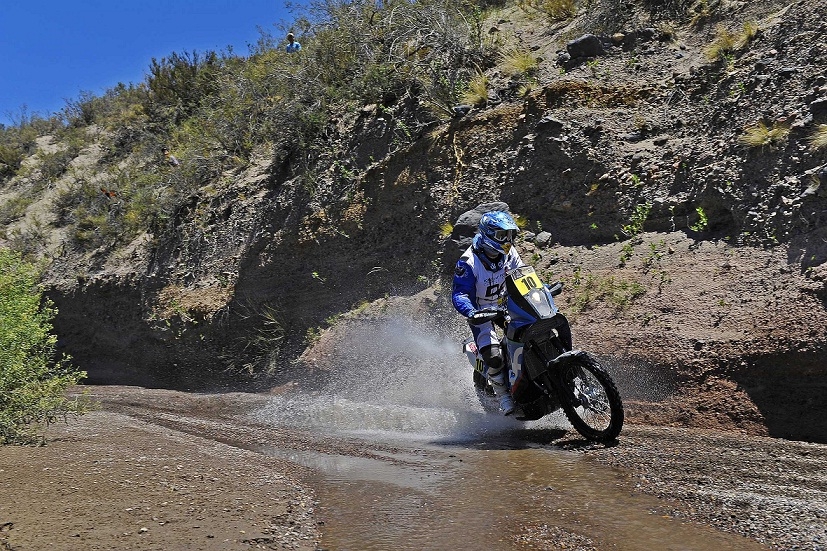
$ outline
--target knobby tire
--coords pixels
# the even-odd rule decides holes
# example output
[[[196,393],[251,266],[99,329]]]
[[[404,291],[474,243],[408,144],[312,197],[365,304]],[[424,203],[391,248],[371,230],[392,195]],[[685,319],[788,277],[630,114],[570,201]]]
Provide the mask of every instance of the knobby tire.
[[[624,411],[621,398],[615,384],[608,373],[592,358],[587,356],[577,358],[573,361],[561,367],[559,372],[560,378],[560,384],[566,396],[561,397],[562,407],[568,420],[577,431],[584,437],[588,439],[602,442],[610,442],[615,440],[621,431],[624,419]],[[572,402],[571,397],[582,398],[591,394],[599,394],[601,398],[605,398],[609,409],[605,412],[599,406],[604,404],[597,404],[597,409],[588,408],[581,404]],[[584,417],[596,412],[598,416],[606,420],[605,426],[596,426],[582,417],[577,408],[583,408]],[[586,385],[584,380],[579,376],[579,370],[588,373],[595,381],[589,381],[592,385]]]

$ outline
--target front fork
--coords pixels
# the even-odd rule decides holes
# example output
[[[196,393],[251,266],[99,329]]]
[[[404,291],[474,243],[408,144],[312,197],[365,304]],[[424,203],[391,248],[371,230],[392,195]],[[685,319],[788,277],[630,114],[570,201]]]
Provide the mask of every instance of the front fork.
[[[563,379],[563,371],[567,364],[586,356],[586,352],[579,350],[568,350],[553,358],[549,358],[535,341],[531,340],[525,346],[524,354],[535,354],[540,361],[540,365],[544,366],[543,370],[537,373],[528,373],[531,379],[546,395],[551,396],[554,391],[559,398],[577,406],[582,405],[580,400],[575,394],[570,386]],[[564,350],[564,345],[560,338],[555,335],[549,341],[559,350]],[[553,388],[543,388],[546,381],[550,384]]]

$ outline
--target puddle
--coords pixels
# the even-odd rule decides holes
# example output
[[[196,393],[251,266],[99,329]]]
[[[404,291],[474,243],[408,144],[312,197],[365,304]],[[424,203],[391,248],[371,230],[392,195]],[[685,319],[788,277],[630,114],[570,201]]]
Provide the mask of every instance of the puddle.
[[[635,494],[620,473],[590,462],[576,453],[535,448],[487,450],[426,445],[410,453],[400,452],[377,459],[271,449],[266,451],[311,468],[317,474],[312,482],[320,502],[316,515],[321,522],[323,550],[354,550],[493,549],[526,549],[525,537],[545,531],[568,533],[598,549],[637,550],[757,550],[766,548],[740,536],[724,533],[702,525],[689,524],[654,513],[663,503],[649,496]]]
[[[358,447],[361,457],[355,457],[271,448],[263,451],[311,468],[315,475],[309,482],[316,489],[323,550],[338,551],[469,549],[474,550],[560,549],[557,539],[561,535],[581,549],[646,550],[752,550],[767,549],[741,536],[720,532],[703,525],[692,525],[656,514],[665,504],[653,497],[636,493],[622,473],[587,460],[581,453],[559,450],[548,445],[570,428],[560,415],[527,424],[484,412],[472,387],[470,369],[453,341],[442,336],[425,334],[413,327],[396,325],[356,335],[337,352],[337,369],[316,384],[316,391],[269,398],[269,403],[254,414],[256,422],[299,429],[321,437],[344,438]]]

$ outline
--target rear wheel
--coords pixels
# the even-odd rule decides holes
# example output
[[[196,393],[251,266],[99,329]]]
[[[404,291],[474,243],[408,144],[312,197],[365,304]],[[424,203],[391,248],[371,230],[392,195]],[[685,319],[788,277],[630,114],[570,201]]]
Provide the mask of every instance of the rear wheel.
[[[588,356],[579,356],[560,368],[561,382],[568,396],[562,397],[562,407],[569,421],[577,431],[587,439],[605,442],[615,441],[621,430],[624,419],[624,412],[621,397],[611,377],[594,359]]]

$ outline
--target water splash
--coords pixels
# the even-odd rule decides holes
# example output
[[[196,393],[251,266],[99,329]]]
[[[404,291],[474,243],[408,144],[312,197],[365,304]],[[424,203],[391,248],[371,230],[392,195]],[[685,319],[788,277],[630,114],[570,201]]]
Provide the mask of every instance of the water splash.
[[[639,359],[625,358],[621,360],[604,356],[597,355],[599,362],[611,375],[624,399],[649,401],[651,402],[664,400],[673,395],[676,391],[678,385],[676,373],[649,363]]]
[[[460,347],[463,326],[440,331],[401,317],[351,323],[334,345],[328,360],[336,368],[314,375],[323,379],[313,381],[314,391],[276,396],[257,415],[259,421],[323,432],[415,439],[465,440],[489,436],[531,426],[548,426],[549,420],[524,423],[485,411],[472,384],[472,369]]]

